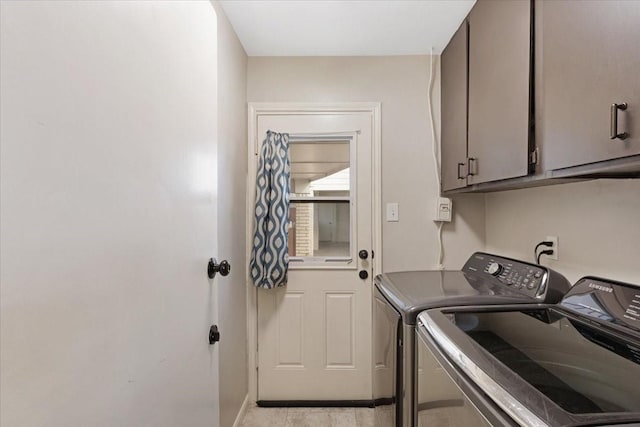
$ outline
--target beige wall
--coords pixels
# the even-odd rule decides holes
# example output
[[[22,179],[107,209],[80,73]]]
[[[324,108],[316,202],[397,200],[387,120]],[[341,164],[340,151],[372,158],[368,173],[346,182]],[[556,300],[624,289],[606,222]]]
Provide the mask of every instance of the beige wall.
[[[221,333],[220,350],[220,427],[232,426],[248,391],[247,353],[245,233],[246,204],[245,200],[246,182],[247,133],[246,81],[247,57],[223,10],[217,2],[213,2],[218,18],[218,162],[218,193],[220,202],[218,208],[218,259],[228,259],[232,266],[232,273],[226,278],[215,278],[219,300],[219,324]]]
[[[398,56],[394,57],[300,57],[293,58],[249,57],[247,96],[249,102],[382,102],[382,210],[387,202],[399,202],[399,223],[383,221],[383,267],[384,271],[433,268],[437,263],[437,225],[432,221],[437,191],[433,162],[431,132],[428,115],[429,56]],[[454,203],[455,221],[445,226],[445,266],[458,269],[470,252],[484,247],[484,198],[464,196]],[[439,82],[435,81],[435,104],[439,107]],[[464,208],[456,211],[456,206]]]
[[[488,194],[486,198],[486,237],[488,250],[530,260],[533,256],[534,245],[548,235],[559,236],[559,261],[543,260],[543,264],[556,269],[565,275],[573,283],[581,276],[589,274],[640,284],[639,256],[640,252],[640,180],[598,180],[585,182]]]

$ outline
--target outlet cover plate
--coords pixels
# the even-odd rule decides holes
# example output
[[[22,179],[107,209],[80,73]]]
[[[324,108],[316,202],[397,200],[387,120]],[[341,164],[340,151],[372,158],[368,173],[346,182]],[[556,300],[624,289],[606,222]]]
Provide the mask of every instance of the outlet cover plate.
[[[452,200],[449,198],[438,197],[437,201],[435,221],[440,222],[451,222],[452,218]]]
[[[558,260],[559,250],[559,240],[558,236],[546,236],[544,240],[553,242],[553,245],[551,249],[553,249],[554,253],[552,255],[548,255],[547,258],[548,259],[554,260]]]

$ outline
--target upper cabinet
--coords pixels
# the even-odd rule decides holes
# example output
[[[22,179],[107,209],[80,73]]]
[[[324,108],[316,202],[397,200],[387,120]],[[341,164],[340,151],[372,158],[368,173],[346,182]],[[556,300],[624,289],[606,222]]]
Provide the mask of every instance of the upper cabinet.
[[[616,0],[478,0],[463,24],[442,54],[442,191],[489,191],[555,183],[555,178],[640,177],[640,15],[640,1]],[[466,157],[464,153],[464,132],[466,132]],[[461,90],[465,78],[467,93]]]
[[[531,121],[532,109],[530,80],[532,72],[531,30],[532,18],[530,1],[478,0],[468,17],[454,35],[442,54],[441,60],[442,110],[442,191],[458,190],[474,184],[485,183],[529,175],[534,171],[531,154],[534,150]]]
[[[468,42],[468,25],[466,19],[454,35],[441,57],[441,91],[447,95],[441,98],[442,145],[441,150],[442,172],[442,190],[446,191],[461,188],[467,186],[467,84],[468,54],[467,50]]]
[[[469,14],[468,153],[468,184],[475,184],[523,176],[532,172],[529,153],[533,150],[533,141],[530,124],[531,106],[530,97],[532,13],[530,1],[479,0]],[[443,87],[443,97],[447,95]]]
[[[640,2],[607,0],[599,1],[563,0],[565,1],[536,1],[536,43],[540,44],[537,83],[540,103],[536,125],[540,145],[543,170],[548,171],[640,154]]]

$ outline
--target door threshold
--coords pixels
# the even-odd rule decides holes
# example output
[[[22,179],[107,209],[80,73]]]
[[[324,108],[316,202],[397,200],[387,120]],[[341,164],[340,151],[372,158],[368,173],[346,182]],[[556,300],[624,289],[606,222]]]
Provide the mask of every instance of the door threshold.
[[[363,407],[374,408],[374,400],[258,400],[255,404],[259,407],[322,407]]]

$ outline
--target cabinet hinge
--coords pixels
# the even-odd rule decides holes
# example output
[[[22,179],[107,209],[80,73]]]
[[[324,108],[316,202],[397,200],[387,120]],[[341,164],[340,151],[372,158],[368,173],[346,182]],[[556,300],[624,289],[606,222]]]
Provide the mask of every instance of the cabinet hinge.
[[[535,147],[533,151],[530,154],[530,164],[537,165],[538,163],[539,158],[539,154],[538,147]]]

